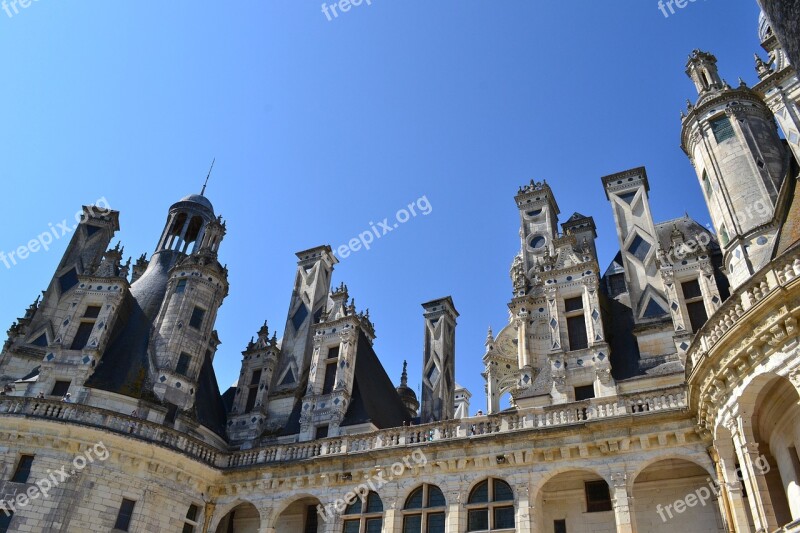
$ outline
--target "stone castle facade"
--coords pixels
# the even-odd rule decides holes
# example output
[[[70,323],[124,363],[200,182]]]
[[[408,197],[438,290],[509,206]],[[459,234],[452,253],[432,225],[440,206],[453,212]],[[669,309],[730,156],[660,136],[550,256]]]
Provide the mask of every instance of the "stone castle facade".
[[[521,532],[800,532],[800,187],[800,81],[768,23],[762,19],[759,32],[768,58],[755,57],[759,84],[731,86],[719,77],[714,55],[697,50],[690,55],[686,71],[699,93],[682,114],[681,144],[695,169],[711,215],[713,232],[686,216],[658,223],[651,215],[648,173],[641,167],[601,178],[615,220],[620,252],[604,271],[598,261],[594,220],[577,212],[559,225],[559,207],[548,183],[531,181],[514,196],[520,222],[520,252],[513,258],[507,326],[487,335],[483,359],[486,388],[485,413],[470,417],[472,394],[455,383],[457,309],[450,296],[423,303],[424,346],[421,399],[408,387],[405,367],[399,386],[392,382],[373,348],[375,329],[368,312],[358,310],[346,286],[331,279],[337,261],[328,245],[298,252],[294,287],[281,337],[265,323],[245,346],[237,385],[220,392],[212,365],[220,341],[213,325],[229,289],[226,267],[217,260],[227,227],[204,194],[187,196],[171,206],[153,255],[123,262],[123,249],[109,246],[119,226],[117,212],[89,206],[45,292],[10,329],[0,357],[0,448],[0,531],[135,531],[327,533],[516,531]],[[511,408],[501,409],[503,396],[510,397]]]

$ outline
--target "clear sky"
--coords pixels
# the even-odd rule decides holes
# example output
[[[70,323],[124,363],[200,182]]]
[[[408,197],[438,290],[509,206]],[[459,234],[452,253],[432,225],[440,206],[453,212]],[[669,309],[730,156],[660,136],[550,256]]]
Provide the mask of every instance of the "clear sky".
[[[485,407],[481,359],[488,325],[497,332],[506,324],[511,288],[509,265],[519,249],[519,221],[513,198],[519,186],[533,178],[551,183],[565,221],[575,210],[596,218],[601,266],[604,270],[618,249],[611,213],[599,177],[645,164],[649,173],[653,213],[658,222],[688,213],[705,224],[709,220],[694,171],[679,147],[679,112],[696,93],[684,72],[686,57],[695,47],[710,50],[719,57],[721,74],[734,86],[739,76],[754,84],[753,54],[758,48],[756,0],[699,0],[665,18],[655,0],[493,0],[372,0],[328,20],[318,0],[170,1],[32,0],[0,13],[0,173],[5,230],[0,233],[0,251],[12,251],[101,197],[121,213],[121,239],[127,256],[153,252],[171,203],[200,188],[214,156],[216,164],[207,195],[227,221],[228,234],[221,247],[221,261],[229,265],[231,289],[216,323],[222,342],[214,363],[223,390],[237,378],[243,348],[265,319],[282,334],[296,266],[295,252],[326,243],[338,247],[419,198],[428,198],[430,214],[419,214],[337,265],[333,283],[346,282],[360,309],[368,307],[377,331],[376,349],[391,377],[398,381],[403,359],[409,360],[410,385],[419,390],[423,325],[421,302],[451,294],[461,315],[457,331],[457,380],[473,392],[472,412]],[[68,241],[68,235],[9,269],[0,262],[0,327],[7,328],[47,285]]]

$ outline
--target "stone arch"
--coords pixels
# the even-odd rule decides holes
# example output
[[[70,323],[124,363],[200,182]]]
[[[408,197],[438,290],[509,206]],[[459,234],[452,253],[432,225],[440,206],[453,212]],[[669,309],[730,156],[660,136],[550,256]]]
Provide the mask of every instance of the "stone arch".
[[[237,499],[223,507],[224,512],[215,513],[219,518],[212,520],[210,530],[219,533],[228,533],[232,527],[234,533],[259,533],[262,529],[262,516],[260,511],[254,503],[243,499]]]
[[[800,446],[800,394],[790,379],[772,372],[764,372],[751,378],[737,400],[739,438],[746,447],[750,465],[743,465],[752,479],[744,480],[750,491],[758,493],[754,502],[760,501],[760,508],[753,509],[754,513],[761,515],[770,528],[778,527],[800,518],[800,456],[797,451]]]
[[[327,502],[322,502],[317,495],[309,493],[298,493],[286,498],[278,505],[274,508],[268,523],[270,530],[278,533],[305,530],[306,521],[310,518],[308,512],[309,507],[325,506]],[[315,518],[317,522],[317,531],[322,533],[326,521],[318,515]],[[299,521],[300,527],[297,527]]]
[[[397,504],[395,508],[400,510],[404,509],[405,503],[412,493],[425,485],[433,486],[439,489],[443,494],[445,501],[445,507],[451,503],[447,495],[447,486],[433,481],[420,481],[403,489],[397,493],[395,500]]]
[[[716,480],[716,472],[712,463],[705,451],[701,453],[688,450],[677,449],[668,451],[640,461],[629,475],[627,481],[629,491],[633,488],[636,478],[646,469],[659,462],[672,460],[689,462],[704,470],[709,477]]]
[[[719,508],[719,486],[713,466],[695,456],[688,454],[673,453],[661,455],[643,462],[631,477],[635,519],[639,531],[672,533],[677,530],[686,533],[709,533],[726,531]]]
[[[532,505],[535,510],[536,531],[553,531],[557,522],[563,522],[568,531],[616,530],[616,523],[612,503],[612,485],[608,475],[595,469],[577,465],[555,468],[545,473],[532,483],[530,494]],[[597,494],[597,489],[605,502],[604,506],[590,509],[586,493]]]

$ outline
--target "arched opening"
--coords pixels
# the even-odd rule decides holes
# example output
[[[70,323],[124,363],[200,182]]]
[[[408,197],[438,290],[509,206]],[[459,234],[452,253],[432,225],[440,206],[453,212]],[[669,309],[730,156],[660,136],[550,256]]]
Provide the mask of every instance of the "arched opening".
[[[323,533],[325,522],[333,517],[326,515],[318,499],[311,497],[307,497],[293,502],[281,512],[275,522],[275,533]]]
[[[513,490],[507,482],[497,478],[490,478],[480,482],[473,487],[469,495],[467,505],[467,532],[498,531],[514,531],[515,525],[515,510]]]
[[[260,530],[260,516],[258,511],[254,505],[245,502],[240,504],[235,507],[224,516],[216,529],[216,533],[258,533]]]
[[[718,496],[719,492],[718,485],[707,470],[692,462],[682,459],[665,459],[649,465],[640,472],[634,481],[633,494],[635,517],[639,531],[673,533],[677,531],[684,533],[709,533],[726,531],[719,511]]]
[[[759,495],[764,508],[772,507],[775,523],[769,523],[770,527],[782,526],[800,518],[800,456],[797,451],[800,446],[800,398],[796,389],[788,379],[776,376],[766,376],[751,384],[742,396],[740,403],[743,421],[747,425],[747,418],[749,414],[749,430],[745,426],[744,437],[746,441],[756,443],[759,456],[753,460],[753,474],[756,478],[763,475],[763,483],[755,479],[746,485],[752,490],[758,487]],[[767,523],[771,521],[767,512]]]
[[[539,531],[577,531],[617,531],[609,486],[605,479],[592,471],[572,470],[557,474],[548,480],[537,493],[536,508],[542,509],[537,518]]]
[[[381,499],[376,492],[369,492],[363,502],[359,497],[351,504],[346,507],[343,518],[343,533],[376,533],[382,531],[384,507]]]
[[[182,252],[187,254],[190,245],[196,242],[203,226],[203,219],[199,216],[194,216],[190,221],[186,230]]]
[[[445,533],[446,501],[441,489],[435,485],[425,484],[412,491],[406,499],[403,509],[403,533]]]
[[[178,213],[173,219],[166,236],[162,246],[163,249],[173,249],[180,240],[181,234],[187,219],[187,213]]]

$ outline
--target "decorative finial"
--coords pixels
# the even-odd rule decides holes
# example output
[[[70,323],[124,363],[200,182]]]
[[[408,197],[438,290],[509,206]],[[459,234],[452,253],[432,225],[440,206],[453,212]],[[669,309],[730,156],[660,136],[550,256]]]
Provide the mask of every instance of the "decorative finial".
[[[401,387],[407,387],[407,361],[404,360],[403,364],[403,368],[401,376]]]
[[[212,163],[206,178],[200,194],[202,196],[204,196],[205,191],[210,178],[211,173],[215,162],[215,157],[212,161]]]

